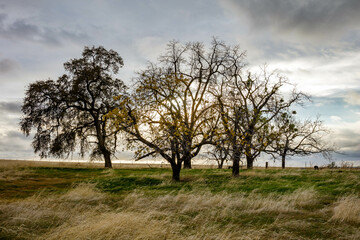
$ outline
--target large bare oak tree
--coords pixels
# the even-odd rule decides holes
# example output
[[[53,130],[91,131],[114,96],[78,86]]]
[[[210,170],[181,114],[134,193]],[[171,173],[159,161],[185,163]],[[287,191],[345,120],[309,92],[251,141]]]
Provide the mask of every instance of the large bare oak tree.
[[[243,54],[239,52],[237,47],[231,48],[214,38],[209,50],[206,50],[202,43],[189,43],[184,45],[177,42],[170,42],[165,54],[161,56],[158,63],[150,64],[147,69],[139,72],[136,83],[136,89],[131,99],[120,104],[122,106],[120,110],[116,110],[108,117],[112,118],[115,126],[127,133],[130,145],[135,148],[137,159],[159,155],[169,162],[173,171],[173,179],[178,181],[181,167],[183,163],[185,168],[191,168],[191,162],[199,153],[203,146],[211,143],[219,121],[219,116],[214,105],[213,97],[208,90],[226,75],[231,74],[230,70],[233,66],[235,57],[238,64],[237,68],[242,66]]]

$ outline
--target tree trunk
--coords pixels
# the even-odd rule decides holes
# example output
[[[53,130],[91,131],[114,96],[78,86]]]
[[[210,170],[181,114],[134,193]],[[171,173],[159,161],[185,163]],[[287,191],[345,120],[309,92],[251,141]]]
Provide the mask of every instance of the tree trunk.
[[[185,157],[183,163],[184,161],[183,166],[183,168],[186,169],[191,169],[192,167],[191,162],[191,158],[192,157],[189,156]]]
[[[283,154],[281,155],[282,159],[282,169],[285,169],[285,154]]]
[[[246,156],[247,164],[247,169],[253,169],[253,166],[254,158],[250,156]]]
[[[222,159],[219,163],[218,161],[218,169],[222,169],[223,168],[223,164],[224,162]]]
[[[239,161],[240,163],[239,159],[233,159],[232,174],[233,177],[239,177],[239,167],[240,169],[239,164],[240,166]]]
[[[172,180],[177,182],[180,181],[180,176],[181,164],[177,165],[179,164],[171,164],[172,170]]]
[[[285,145],[284,150],[281,155],[282,159],[282,169],[285,169],[285,160],[288,149],[288,146],[289,142],[287,138]]]
[[[103,154],[105,162],[105,168],[112,168],[111,155],[111,154],[108,150],[104,150],[106,151],[103,151]]]
[[[111,153],[106,147],[106,143],[105,145],[106,139],[106,132],[104,126],[102,128],[101,122],[95,117],[94,116],[94,121],[95,123],[97,136],[98,142],[98,148],[103,155],[104,156],[105,164],[105,168],[112,168],[111,157]]]
[[[235,150],[233,154],[233,155],[232,159],[233,158],[232,175],[233,177],[237,177],[239,176],[240,160],[240,152],[239,154],[238,150]]]

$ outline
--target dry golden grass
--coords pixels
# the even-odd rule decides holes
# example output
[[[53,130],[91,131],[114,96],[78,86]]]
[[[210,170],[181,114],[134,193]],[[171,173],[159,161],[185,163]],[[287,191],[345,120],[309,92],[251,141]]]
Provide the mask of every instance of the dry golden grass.
[[[97,189],[95,187],[93,184],[85,183],[81,183],[77,185],[77,186],[61,196],[61,200],[62,199],[66,201],[76,201],[95,202],[103,200],[106,198],[106,194],[105,194],[101,192]]]
[[[167,194],[169,195],[152,198],[147,197],[140,193],[133,193],[128,195],[124,200],[124,204],[126,208],[134,211],[138,209],[145,210],[150,209],[160,211],[173,211],[187,214],[197,212],[207,218],[209,217],[214,218],[225,216],[233,212],[248,213],[262,213],[271,212],[278,213],[295,212],[300,211],[300,208],[306,206],[316,203],[317,199],[317,193],[312,189],[299,189],[293,193],[281,196],[275,195],[264,196],[259,194],[253,193],[248,196],[240,194],[225,194],[227,193],[213,194],[208,192],[202,193],[180,193],[176,195]]]
[[[339,199],[335,206],[333,210],[333,215],[331,219],[331,220],[339,222],[347,222],[360,223],[360,198],[356,196],[352,195],[351,196],[341,197],[343,198]]]
[[[25,167],[68,167],[75,168],[73,167],[97,168],[102,167],[105,165],[103,163],[99,162],[76,162],[56,161],[32,160],[8,160],[0,159],[0,167],[3,168]]]
[[[167,225],[167,221],[161,220],[151,219],[151,216],[143,214],[122,212],[114,213],[104,213],[94,216],[90,216],[82,221],[77,223],[65,224],[62,226],[41,237],[41,239],[122,239],[126,240],[137,239],[167,239],[171,234],[165,226]]]
[[[310,205],[317,194],[312,190],[300,190],[288,195],[280,197],[272,196],[264,196],[254,193],[247,196],[235,194],[212,194],[208,192],[200,193],[180,193],[175,195],[169,194],[162,196],[152,197],[136,192],[130,194],[122,200],[119,208],[114,210],[105,203],[110,201],[110,197],[96,189],[93,184],[80,184],[62,195],[44,196],[40,193],[24,200],[0,205],[0,211],[7,220],[4,228],[19,237],[47,239],[180,239],[261,239],[269,233],[265,229],[239,228],[232,223],[222,226],[218,225],[227,219],[234,219],[249,214],[260,214],[273,213],[277,214],[300,211],[299,206]],[[39,237],[38,227],[46,224],[51,231],[40,232]],[[283,239],[290,233],[277,233],[276,238]]]
[[[26,199],[8,203],[4,202],[0,204],[0,210],[1,216],[4,220],[2,228],[3,231],[11,232],[17,236],[23,238],[33,238],[39,235],[38,230],[42,229],[46,226],[52,228],[67,222],[71,220],[72,221],[80,218],[82,220],[87,218],[86,215],[91,214],[98,214],[108,209],[108,207],[101,202],[104,200],[104,194],[99,192],[91,185],[80,184],[79,186],[60,196],[56,195],[48,197],[40,193]]]
[[[163,181],[154,188],[166,189],[173,187],[185,186],[182,191],[156,192],[151,187],[111,194],[101,191],[99,186],[94,183],[79,183],[71,187],[67,186],[61,191],[50,193],[46,190],[24,199],[16,199],[0,200],[0,235],[13,239],[185,239],[298,239],[360,239],[360,198],[356,195],[344,197],[332,197],[330,204],[323,204],[323,197],[329,197],[316,187],[307,185],[294,191],[264,193],[257,189],[247,192],[230,192],[222,191],[213,193],[209,187],[200,187],[208,184],[209,178],[201,171],[201,175],[195,176],[192,170],[185,181],[181,183],[171,183],[167,172],[155,176]],[[254,181],[262,183],[262,177],[270,178],[272,172],[244,171],[247,181]],[[117,170],[101,171],[101,178],[110,179],[122,179]],[[298,170],[288,174],[275,172],[272,177],[277,181],[284,181],[282,176],[298,176]],[[36,174],[36,170],[34,172],[16,173],[16,169],[10,170],[2,176],[25,176],[29,173]],[[124,171],[132,181],[144,177],[133,172]],[[237,184],[241,179],[229,179],[224,185],[220,184],[219,189],[229,184]],[[349,180],[358,179],[358,175],[349,173]],[[219,175],[216,171],[213,177],[220,181],[225,181]],[[336,179],[324,178],[323,183],[330,183]],[[327,174],[315,172],[316,177]],[[334,172],[335,178],[343,173]],[[113,188],[122,182],[117,181]],[[192,189],[185,188],[191,184]],[[348,177],[344,175],[345,183]]]
[[[56,161],[34,160],[14,160],[0,159],[0,168],[28,167],[51,167],[74,168],[103,168],[105,164],[101,161],[61,161],[63,160]],[[167,169],[171,168],[170,164],[166,163],[156,163],[148,164],[139,162],[133,163],[116,163],[111,164],[114,169],[137,169],[146,168],[144,169],[151,168],[167,168]],[[218,165],[214,164],[194,164],[191,166],[195,169],[216,169]]]

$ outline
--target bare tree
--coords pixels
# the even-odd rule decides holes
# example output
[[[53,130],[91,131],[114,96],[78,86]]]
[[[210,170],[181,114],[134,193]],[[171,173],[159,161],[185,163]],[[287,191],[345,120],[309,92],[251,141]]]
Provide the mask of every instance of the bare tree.
[[[209,94],[210,87],[218,82],[222,78],[228,74],[233,63],[232,59],[234,54],[239,55],[239,61],[243,59],[237,47],[231,48],[214,38],[210,50],[206,51],[203,44],[195,42],[182,45],[176,42],[170,42],[166,54],[161,56],[158,64],[150,64],[148,68],[138,73],[135,92],[132,98],[122,104],[128,110],[124,111],[115,111],[108,116],[113,119],[114,125],[128,134],[128,142],[136,151],[137,159],[159,155],[168,161],[172,167],[174,180],[178,181],[182,162],[185,168],[191,168],[191,160],[198,155],[204,145],[211,144],[219,121],[219,116],[214,106],[213,95]]]
[[[224,164],[225,163],[231,160],[230,142],[228,140],[226,135],[220,134],[216,134],[213,139],[213,143],[210,145],[212,145],[209,150],[209,151],[206,152],[206,155],[211,159],[216,161],[218,166],[218,169],[222,169]],[[216,131],[219,132],[219,131],[220,130]]]
[[[281,157],[282,167],[284,169],[287,156],[296,156],[294,155],[304,156],[314,154],[322,154],[325,158],[330,159],[331,153],[335,151],[335,146],[325,139],[329,135],[329,130],[324,127],[322,122],[318,117],[314,120],[296,121],[294,117],[295,111],[291,112],[285,112],[277,117],[275,123],[277,134],[276,140],[272,142],[271,147],[267,152],[271,154],[275,153]]]
[[[302,99],[307,97],[305,95],[294,90],[286,100],[281,92],[281,88],[288,83],[285,78],[275,72],[268,73],[264,67],[261,74],[256,75],[249,73],[245,75],[240,71],[234,71],[230,78],[226,78],[219,88],[215,95],[218,100],[218,107],[224,128],[230,142],[233,162],[233,176],[239,176],[239,164],[242,153],[246,156],[248,170],[252,168],[254,160],[260,153],[265,151],[268,146],[276,137],[271,129],[271,121],[285,109],[288,109],[292,104],[301,103]]]

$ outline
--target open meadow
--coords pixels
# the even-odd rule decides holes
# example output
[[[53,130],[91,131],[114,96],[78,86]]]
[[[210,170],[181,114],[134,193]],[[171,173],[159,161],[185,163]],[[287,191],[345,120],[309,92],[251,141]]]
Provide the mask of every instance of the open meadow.
[[[203,169],[181,170],[181,182],[171,182],[171,170],[166,168],[115,169],[62,167],[39,167],[1,166],[0,171],[0,239],[360,239],[360,171],[345,169],[323,169],[319,171],[308,169],[267,169],[241,170],[239,178],[231,178],[231,169]]]

